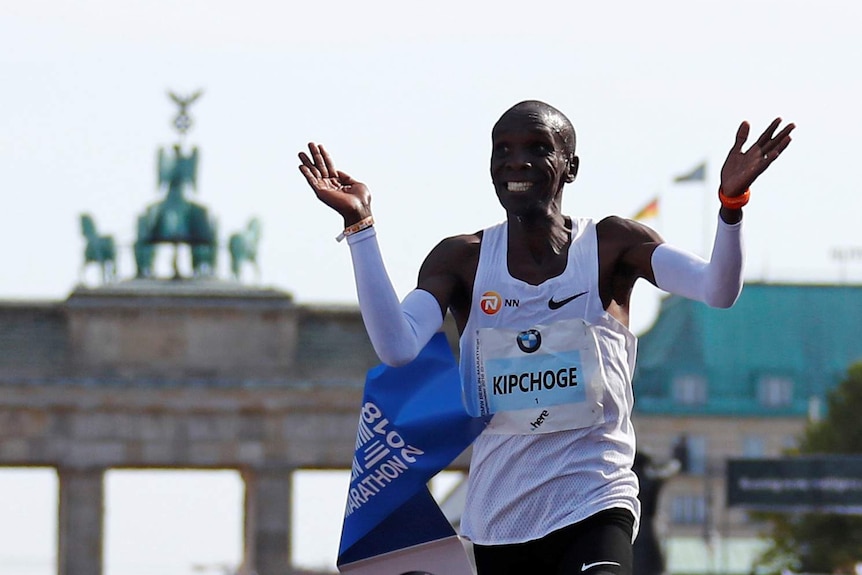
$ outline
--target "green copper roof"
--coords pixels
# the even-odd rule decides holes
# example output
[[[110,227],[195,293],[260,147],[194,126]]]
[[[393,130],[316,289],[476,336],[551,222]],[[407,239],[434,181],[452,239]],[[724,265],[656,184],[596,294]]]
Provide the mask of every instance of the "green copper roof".
[[[820,398],[843,378],[849,365],[862,359],[862,286],[747,283],[737,303],[730,309],[717,309],[676,296],[668,296],[662,302],[656,323],[639,339],[638,364],[634,377],[635,413],[651,414],[756,415],[806,415],[812,397]],[[683,379],[702,383],[703,389],[700,394],[682,391],[686,387]]]

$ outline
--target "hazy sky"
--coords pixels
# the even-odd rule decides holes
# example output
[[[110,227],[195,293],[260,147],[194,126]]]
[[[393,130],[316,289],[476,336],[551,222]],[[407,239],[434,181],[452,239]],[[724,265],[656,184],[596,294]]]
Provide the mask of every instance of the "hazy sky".
[[[348,248],[334,241],[341,219],[315,199],[296,168],[296,154],[311,139],[327,144],[339,167],[371,186],[380,244],[400,296],[412,289],[421,259],[444,236],[477,230],[502,219],[488,176],[491,125],[507,107],[523,99],[543,99],[564,111],[576,125],[581,168],[577,181],[566,190],[565,211],[576,216],[632,215],[655,195],[660,196],[660,217],[650,222],[671,242],[701,252],[714,227],[719,169],[741,120],[749,120],[757,134],[777,115],[798,125],[792,145],[755,186],[746,215],[747,279],[817,281],[862,280],[862,262],[838,262],[831,251],[862,246],[858,222],[862,201],[854,171],[860,156],[862,77],[860,73],[862,4],[848,0],[748,0],[623,2],[382,2],[230,2],[222,0],[77,1],[35,0],[0,4],[0,181],[5,199],[0,214],[0,244],[4,258],[0,298],[65,299],[78,281],[84,246],[78,216],[87,211],[120,245],[120,277],[131,277],[135,217],[160,197],[156,184],[156,151],[176,141],[171,121],[177,110],[166,91],[205,93],[190,109],[195,124],[187,140],[201,149],[197,200],[218,217],[221,242],[255,215],[262,220],[261,283],[292,292],[299,303],[355,302]],[[645,286],[637,289],[632,328],[642,332],[654,317],[658,293]],[[707,160],[706,184],[672,184],[672,178]],[[221,275],[226,276],[227,255],[223,251]]]

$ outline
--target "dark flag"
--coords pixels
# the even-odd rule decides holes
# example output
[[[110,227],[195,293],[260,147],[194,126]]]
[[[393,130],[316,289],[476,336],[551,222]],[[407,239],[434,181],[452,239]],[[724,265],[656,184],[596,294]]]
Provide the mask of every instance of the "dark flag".
[[[706,162],[703,162],[686,173],[678,176],[674,178],[674,182],[677,183],[701,181],[705,181],[706,171]]]

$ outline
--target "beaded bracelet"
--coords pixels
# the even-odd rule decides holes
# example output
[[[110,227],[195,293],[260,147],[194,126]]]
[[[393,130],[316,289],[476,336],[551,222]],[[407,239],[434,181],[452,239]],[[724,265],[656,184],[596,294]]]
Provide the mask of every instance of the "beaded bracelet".
[[[720,187],[718,194],[722,206],[729,209],[736,210],[740,209],[748,203],[750,198],[750,189],[746,189],[744,193],[738,196],[732,197],[726,196]]]
[[[374,225],[374,220],[372,216],[368,216],[363,219],[345,228],[336,238],[339,243],[347,237],[370,227]]]

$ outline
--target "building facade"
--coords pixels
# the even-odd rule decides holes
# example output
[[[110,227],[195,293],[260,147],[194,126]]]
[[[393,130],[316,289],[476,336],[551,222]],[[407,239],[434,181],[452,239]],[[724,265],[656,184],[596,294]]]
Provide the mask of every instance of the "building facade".
[[[852,363],[862,360],[862,337],[856,336],[862,321],[862,286],[748,283],[735,306],[727,310],[713,309],[700,303],[673,296],[665,297],[654,325],[640,336],[637,367],[634,380],[636,425],[639,445],[659,459],[677,458],[683,463],[681,472],[665,484],[656,519],[658,530],[664,535],[669,572],[748,572],[764,544],[758,537],[765,527],[751,520],[745,511],[726,507],[725,467],[728,459],[778,457],[794,449],[809,420],[824,416],[826,394],[841,381]]]

